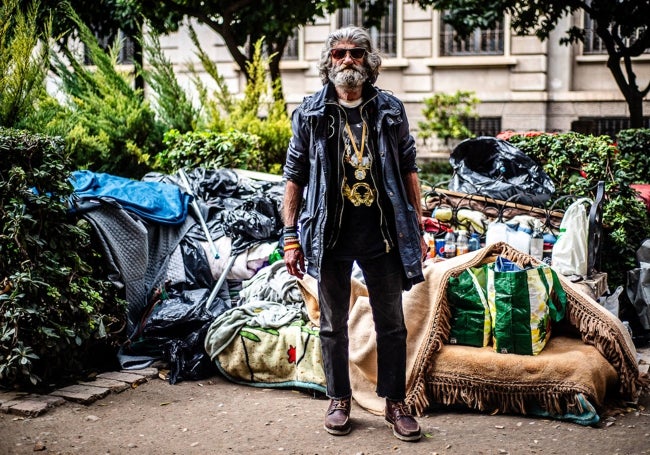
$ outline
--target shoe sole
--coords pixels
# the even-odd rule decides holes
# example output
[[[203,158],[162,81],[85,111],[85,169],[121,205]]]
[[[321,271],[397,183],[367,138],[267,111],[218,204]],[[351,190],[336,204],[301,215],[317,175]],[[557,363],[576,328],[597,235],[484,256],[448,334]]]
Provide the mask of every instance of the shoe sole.
[[[329,428],[326,426],[324,426],[324,429],[330,434],[338,436],[341,436],[349,434],[351,430],[351,427],[342,430],[338,430]]]
[[[389,428],[391,428],[394,436],[399,439],[403,441],[410,442],[412,442],[420,440],[422,436],[421,432],[416,435],[410,436],[406,436],[399,433],[395,430],[395,428],[394,424],[390,423],[389,421],[385,420],[385,422]]]

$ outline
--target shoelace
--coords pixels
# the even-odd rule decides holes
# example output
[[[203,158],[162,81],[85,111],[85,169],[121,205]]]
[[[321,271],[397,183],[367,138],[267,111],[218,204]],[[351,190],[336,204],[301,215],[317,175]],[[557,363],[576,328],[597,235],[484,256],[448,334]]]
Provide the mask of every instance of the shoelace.
[[[340,410],[348,410],[349,400],[334,400],[332,404],[332,406],[331,411]]]
[[[396,420],[404,417],[410,417],[410,414],[407,409],[405,404],[401,402],[399,403],[395,403],[393,406],[393,414]]]

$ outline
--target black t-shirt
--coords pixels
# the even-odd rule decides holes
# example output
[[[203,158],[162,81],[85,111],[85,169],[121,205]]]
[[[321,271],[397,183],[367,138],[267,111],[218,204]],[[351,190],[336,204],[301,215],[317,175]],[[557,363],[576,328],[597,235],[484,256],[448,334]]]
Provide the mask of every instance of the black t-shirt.
[[[374,257],[386,252],[386,242],[380,226],[382,214],[378,202],[378,187],[382,183],[377,181],[379,163],[370,132],[369,125],[362,120],[360,109],[356,108],[344,108],[347,116],[347,125],[338,133],[342,136],[336,139],[344,143],[342,154],[343,181],[333,182],[337,187],[337,199],[343,202],[339,220],[331,220],[334,231],[335,242],[331,252],[334,256],[342,258]]]

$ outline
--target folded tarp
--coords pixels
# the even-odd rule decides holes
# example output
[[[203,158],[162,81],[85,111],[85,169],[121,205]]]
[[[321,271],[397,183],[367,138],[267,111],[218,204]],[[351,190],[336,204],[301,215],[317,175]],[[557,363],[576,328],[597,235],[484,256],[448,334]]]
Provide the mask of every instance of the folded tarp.
[[[74,189],[71,199],[71,206],[73,211],[84,211],[93,208],[92,201],[100,199],[115,201],[126,210],[136,214],[145,220],[160,224],[173,226],[182,224],[186,219],[191,196],[184,192],[177,186],[167,183],[148,181],[139,181],[103,173],[95,173],[91,171],[83,170],[73,172],[70,180]]]

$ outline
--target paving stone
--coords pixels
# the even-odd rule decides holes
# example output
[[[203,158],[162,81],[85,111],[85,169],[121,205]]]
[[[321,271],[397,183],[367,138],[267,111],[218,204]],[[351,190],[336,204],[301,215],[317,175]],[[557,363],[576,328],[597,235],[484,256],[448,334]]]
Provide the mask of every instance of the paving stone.
[[[27,395],[25,392],[9,391],[2,391],[4,392],[0,392],[0,405],[1,405],[7,402],[16,400],[23,397]]]
[[[0,411],[4,413],[9,413],[11,408],[20,402],[20,399],[13,399],[15,400],[10,400],[3,402],[0,406]]]
[[[67,400],[85,404],[89,404],[99,399],[104,397],[110,393],[110,390],[107,388],[76,384],[53,391],[50,395],[63,397]]]
[[[82,382],[79,384],[88,386],[108,388],[111,392],[115,393],[119,393],[131,387],[128,383],[121,381],[111,379],[99,378],[95,380],[87,382]]]
[[[136,385],[147,381],[146,377],[142,375],[132,373],[118,372],[106,372],[98,375],[97,378],[102,379],[110,379],[120,381],[127,383],[131,385]]]
[[[154,378],[158,377],[158,372],[159,372],[158,368],[152,367],[148,367],[148,368],[129,370],[121,370],[122,374],[123,373],[135,374],[143,376],[147,378]]]
[[[56,396],[48,395],[39,395],[31,394],[24,398],[31,400],[46,402],[50,407],[55,407],[63,404],[67,401],[64,398]]]
[[[62,404],[66,401],[63,398],[44,395],[36,395],[32,394],[27,396],[19,397],[14,400],[8,401],[2,404],[2,412],[24,416],[35,417],[42,414],[51,408]]]

